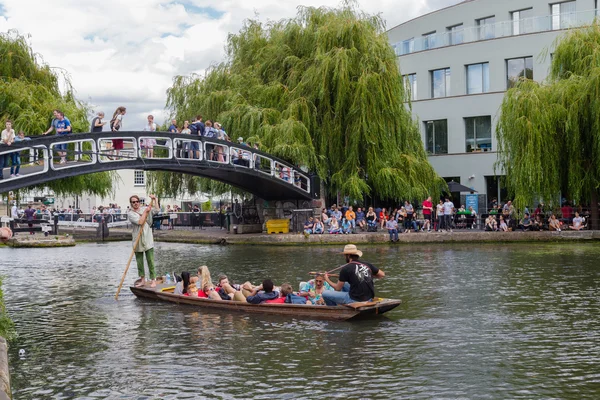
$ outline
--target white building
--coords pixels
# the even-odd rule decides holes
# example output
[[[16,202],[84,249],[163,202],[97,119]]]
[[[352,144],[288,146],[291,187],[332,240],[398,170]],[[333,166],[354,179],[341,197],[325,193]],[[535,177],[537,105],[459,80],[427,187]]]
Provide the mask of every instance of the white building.
[[[499,109],[506,91],[519,77],[525,76],[540,82],[547,77],[551,60],[553,42],[567,29],[591,23],[595,19],[598,0],[579,0],[558,2],[545,0],[468,0],[456,5],[427,14],[390,29],[387,34],[396,51],[401,71],[410,90],[413,114],[418,120],[430,162],[441,177],[453,179],[482,193],[505,201],[493,165],[497,161],[495,132]]]
[[[78,206],[85,213],[89,213],[92,208],[102,205],[107,206],[112,203],[116,203],[124,209],[129,205],[129,197],[133,195],[139,196],[142,201],[148,198],[148,194],[146,190],[146,172],[141,170],[116,170],[117,178],[114,183],[114,195],[110,197],[104,198],[90,194],[76,197],[64,197],[60,196],[55,198],[55,206],[60,209]],[[168,204],[181,206],[181,200],[168,199]]]

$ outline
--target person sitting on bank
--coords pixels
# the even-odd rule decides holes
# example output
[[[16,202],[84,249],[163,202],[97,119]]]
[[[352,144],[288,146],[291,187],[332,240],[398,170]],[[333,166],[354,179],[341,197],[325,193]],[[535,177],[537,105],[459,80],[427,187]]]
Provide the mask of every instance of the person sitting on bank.
[[[353,208],[354,207],[350,206],[349,207],[345,214],[345,218],[349,223],[350,224],[352,229],[352,233],[354,233],[356,228],[356,214],[353,210]]]
[[[342,219],[341,229],[343,234],[349,234],[352,232],[351,223],[345,218]]]
[[[366,230],[366,224],[365,213],[360,206],[359,208],[358,206],[356,213],[356,224],[362,231]]]
[[[390,242],[396,242],[399,240],[398,237],[398,223],[395,218],[390,218],[386,223],[386,227],[388,231],[390,238]]]
[[[335,217],[331,217],[330,220],[330,224],[329,233],[332,234],[340,234],[341,232],[341,230],[339,226],[338,221]]]
[[[274,286],[271,279],[265,279],[262,284],[254,288],[253,289],[249,296],[245,297],[247,302],[253,304],[259,304],[265,301],[269,300],[273,300],[279,297],[279,292],[273,290]]]
[[[519,228],[523,231],[528,231],[532,230],[532,223],[530,218],[529,213],[525,213],[524,216],[519,225]]]
[[[549,229],[550,231],[554,231],[561,232],[561,225],[559,220],[557,219],[555,214],[552,214],[549,221]]]
[[[496,231],[497,229],[497,224],[494,215],[491,214],[486,218],[485,223],[485,231]]]
[[[569,229],[578,231],[583,229],[584,227],[584,219],[580,216],[579,212],[575,212],[575,218],[573,218],[572,223],[573,224],[569,226]]]
[[[313,233],[314,223],[313,217],[309,217],[309,219],[305,222],[304,227],[304,234],[307,235],[311,234]]]
[[[327,305],[332,306],[339,304],[348,304],[356,302],[369,301],[375,297],[375,292],[373,278],[382,278],[386,275],[383,271],[370,264],[359,260],[363,253],[353,244],[347,244],[342,252],[345,256],[347,264],[342,267],[339,276],[337,284],[331,281],[328,274],[324,275],[325,281],[335,290],[331,291],[324,291],[322,295],[324,300]]]
[[[325,283],[324,274],[319,274],[315,275],[315,279],[312,279],[307,282],[302,282],[300,286],[300,291],[297,295],[309,298],[307,304],[320,305],[326,305],[322,297],[323,292],[327,290],[335,290],[326,281]]]
[[[315,222],[313,228],[313,233],[316,234],[323,234],[324,230],[324,225],[321,221],[319,217],[315,218]]]
[[[500,215],[500,224],[498,228],[498,230],[504,232],[508,232],[508,226],[502,215]],[[492,217],[494,220],[495,223],[495,218],[493,215]]]
[[[373,209],[373,207],[369,207],[368,211],[366,215],[367,226],[367,230],[370,230],[375,231],[377,227],[377,216]]]
[[[538,231],[547,230],[547,226],[544,223],[541,215],[539,214],[538,214],[534,217],[532,229],[535,231]]]

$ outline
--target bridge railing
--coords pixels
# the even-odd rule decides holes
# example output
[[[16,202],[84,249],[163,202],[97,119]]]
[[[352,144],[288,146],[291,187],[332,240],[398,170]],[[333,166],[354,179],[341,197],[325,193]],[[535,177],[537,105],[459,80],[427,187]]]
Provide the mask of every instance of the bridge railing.
[[[215,165],[226,165],[255,171],[262,175],[266,175],[311,194],[311,182],[308,175],[287,163],[251,147],[209,138],[162,132],[104,132],[95,134],[91,133],[47,136],[16,143],[10,147],[0,144],[0,156],[4,156],[4,173],[5,179],[25,180],[29,177],[66,169],[82,168],[99,163],[106,164],[140,160],[175,160],[180,164],[206,163]],[[19,176],[10,177],[9,167],[13,164],[13,154],[17,157],[14,161],[22,167]]]

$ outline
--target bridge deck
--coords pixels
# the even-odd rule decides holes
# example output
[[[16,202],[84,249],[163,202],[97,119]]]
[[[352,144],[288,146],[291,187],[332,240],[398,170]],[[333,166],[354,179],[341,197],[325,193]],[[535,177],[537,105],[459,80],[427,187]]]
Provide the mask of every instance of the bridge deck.
[[[319,182],[314,176],[282,160],[250,147],[210,138],[165,132],[104,132],[100,133],[82,133],[37,137],[27,141],[15,142],[12,146],[0,145],[0,158],[4,158],[3,180],[0,180],[0,192],[6,192],[24,187],[43,184],[57,179],[91,173],[122,169],[131,169],[151,171],[165,171],[190,174],[218,180],[247,191],[267,200],[286,199],[317,199],[319,195]],[[19,176],[11,176],[9,165],[18,158],[21,163]]]

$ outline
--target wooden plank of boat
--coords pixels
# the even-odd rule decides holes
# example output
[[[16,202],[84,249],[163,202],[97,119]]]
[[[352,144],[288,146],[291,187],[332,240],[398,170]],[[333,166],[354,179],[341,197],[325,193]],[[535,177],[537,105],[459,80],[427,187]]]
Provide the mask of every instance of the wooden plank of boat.
[[[353,303],[357,305],[335,306],[336,307],[327,306],[300,305],[290,304],[253,304],[235,301],[222,301],[210,299],[178,295],[168,292],[170,288],[164,285],[159,285],[155,288],[145,287],[130,287],[131,291],[137,296],[150,299],[194,306],[217,310],[226,310],[249,313],[261,313],[273,315],[287,315],[302,318],[334,320],[346,320],[364,315],[379,315],[391,310],[401,304],[401,300],[385,299],[375,299],[378,301]]]

